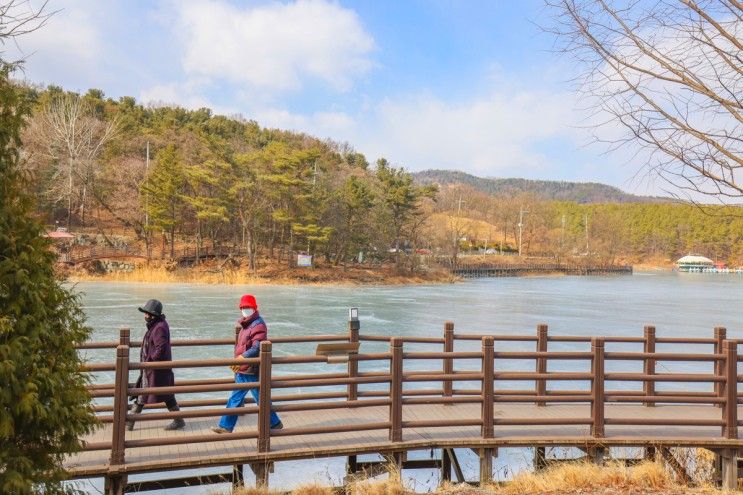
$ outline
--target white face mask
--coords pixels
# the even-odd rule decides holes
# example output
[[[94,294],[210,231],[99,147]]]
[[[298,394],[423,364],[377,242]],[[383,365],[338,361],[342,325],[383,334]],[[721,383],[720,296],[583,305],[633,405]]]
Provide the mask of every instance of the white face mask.
[[[243,316],[243,317],[247,318],[253,315],[254,311],[254,309],[252,308],[244,308],[240,310],[242,311],[241,312]]]

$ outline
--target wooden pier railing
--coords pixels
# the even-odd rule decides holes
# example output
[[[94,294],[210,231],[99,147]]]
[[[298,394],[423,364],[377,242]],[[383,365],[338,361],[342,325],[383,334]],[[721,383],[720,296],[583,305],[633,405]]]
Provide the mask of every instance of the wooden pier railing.
[[[727,487],[736,482],[738,438],[738,406],[743,400],[739,390],[737,342],[719,326],[709,338],[659,337],[652,326],[646,326],[642,336],[597,337],[553,335],[541,324],[534,335],[455,334],[453,322],[446,322],[442,337],[395,337],[361,334],[357,319],[350,322],[347,334],[273,338],[261,343],[260,357],[247,360],[228,358],[192,359],[145,363],[133,362],[131,350],[142,344],[131,340],[129,329],[121,329],[119,341],[88,343],[82,349],[116,349],[116,362],[86,364],[89,372],[115,372],[114,383],[96,383],[89,387],[102,428],[86,440],[83,452],[70,457],[65,464],[74,477],[105,476],[107,493],[124,493],[134,485],[126,481],[129,474],[216,465],[236,465],[232,482],[241,482],[243,464],[251,466],[259,483],[267,483],[270,462],[288,459],[347,455],[353,467],[358,453],[383,453],[405,466],[403,451],[468,446],[480,455],[482,482],[492,478],[492,458],[499,446],[581,446],[596,459],[601,459],[608,447],[631,445],[655,449],[681,445],[715,449],[722,461],[722,480]],[[238,384],[228,377],[211,377],[177,381],[173,387],[133,387],[129,374],[140,370],[170,368],[174,370],[222,368],[239,363],[260,364],[259,382]],[[259,404],[249,401],[228,413],[255,418],[231,433],[218,435],[208,430],[225,411],[225,398],[183,399],[185,395],[258,388]],[[362,346],[390,346],[380,352],[361,352],[332,360],[323,354],[275,355],[274,345],[333,342],[361,342]],[[154,405],[135,415],[127,407],[129,397],[152,393],[176,393],[183,410],[176,412],[152,412]],[[234,339],[173,340],[173,347],[234,345]],[[189,419],[186,432],[161,432],[161,422],[175,418]],[[134,420],[140,425],[158,421],[158,427],[126,433],[126,420]],[[272,409],[283,416],[284,429],[272,430],[268,421]],[[709,352],[658,352],[657,347],[672,348],[705,347]],[[709,368],[674,372],[662,369],[670,363]],[[329,372],[301,371],[326,362]],[[506,349],[513,343],[535,347],[532,351]],[[568,362],[576,363],[570,372],[554,370]],[[429,465],[444,469],[449,463],[442,458]],[[514,362],[526,363],[527,369],[512,369]],[[194,477],[180,479],[193,485]],[[418,350],[431,345],[439,349]]]
[[[532,274],[551,274],[556,273],[568,275],[618,275],[633,274],[633,269],[631,265],[589,265],[554,263],[532,263],[520,265],[502,264],[482,265],[450,264],[449,269],[452,274],[467,278],[494,277],[511,277]]]

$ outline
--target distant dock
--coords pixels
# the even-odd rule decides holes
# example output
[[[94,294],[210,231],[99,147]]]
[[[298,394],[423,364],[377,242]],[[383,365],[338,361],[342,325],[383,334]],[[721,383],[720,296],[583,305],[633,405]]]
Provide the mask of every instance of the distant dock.
[[[530,265],[489,265],[471,266],[455,265],[450,268],[452,274],[466,278],[501,277],[513,277],[538,274],[551,274],[580,275],[584,276],[591,275],[631,275],[633,271],[632,265],[599,265],[587,266],[556,264],[532,264]]]

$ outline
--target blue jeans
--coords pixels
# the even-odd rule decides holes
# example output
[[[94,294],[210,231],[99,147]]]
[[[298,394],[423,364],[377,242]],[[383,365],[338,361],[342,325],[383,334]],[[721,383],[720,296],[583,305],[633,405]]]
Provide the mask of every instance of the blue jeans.
[[[242,389],[234,390],[228,400],[226,408],[235,408],[241,406],[249,390],[257,405],[259,400],[259,392],[258,388],[253,388],[249,389]],[[225,415],[220,419],[219,426],[229,431],[233,431],[238,419],[238,415]],[[259,381],[258,375],[254,374],[235,373],[235,383],[251,383]],[[272,428],[280,422],[278,415],[273,411],[270,412],[270,424]]]

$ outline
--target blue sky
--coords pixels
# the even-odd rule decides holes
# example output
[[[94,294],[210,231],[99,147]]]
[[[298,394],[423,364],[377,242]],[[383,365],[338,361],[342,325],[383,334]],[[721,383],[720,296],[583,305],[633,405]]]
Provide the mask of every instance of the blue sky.
[[[588,145],[590,133],[581,127],[586,118],[568,81],[575,72],[571,61],[551,53],[552,38],[536,26],[549,22],[541,0],[489,0],[342,1],[322,0],[264,1],[200,0],[125,1],[49,0],[49,10],[58,10],[43,29],[18,40],[18,47],[7,46],[5,57],[26,57],[25,75],[28,80],[83,91],[95,86],[111,97],[132,96],[143,102],[176,104],[190,108],[209,107],[220,114],[240,114],[265,126],[287,128],[350,143],[372,161],[381,156],[409,169],[450,168],[490,177],[517,177],[606,182],[634,192],[647,193],[653,186],[634,178],[640,164],[631,164],[629,154],[604,155],[602,146]]]

